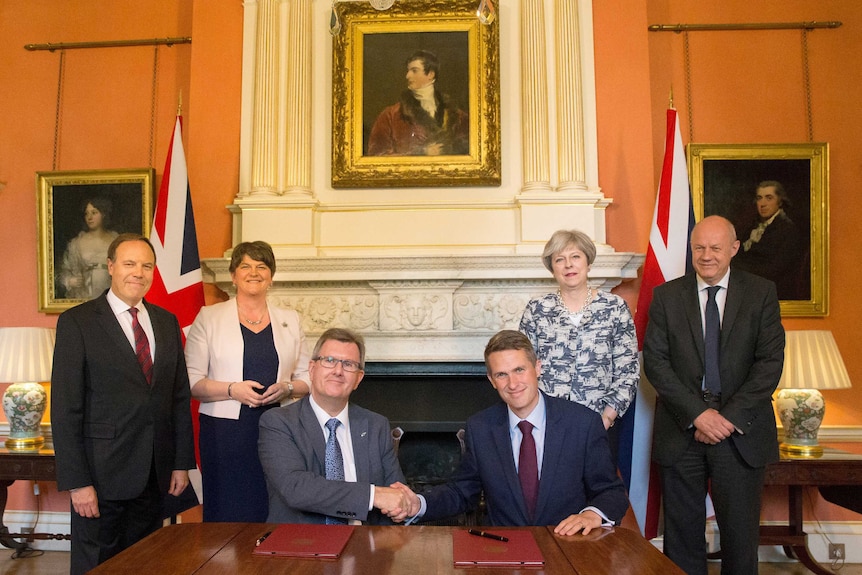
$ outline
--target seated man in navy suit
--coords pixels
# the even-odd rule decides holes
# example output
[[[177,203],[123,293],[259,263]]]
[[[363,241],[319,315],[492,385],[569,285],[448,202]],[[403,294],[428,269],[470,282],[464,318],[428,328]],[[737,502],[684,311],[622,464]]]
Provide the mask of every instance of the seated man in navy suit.
[[[459,514],[475,506],[484,490],[489,524],[502,526],[555,525],[555,533],[569,535],[619,523],[628,508],[627,494],[612,462],[606,431],[598,414],[574,402],[545,395],[538,390],[540,364],[529,340],[520,331],[504,330],[493,336],[486,346],[484,354],[488,378],[504,402],[481,411],[468,419],[466,426],[466,449],[459,468],[451,481],[417,497],[407,487],[399,486],[408,496],[412,519],[432,520]]]

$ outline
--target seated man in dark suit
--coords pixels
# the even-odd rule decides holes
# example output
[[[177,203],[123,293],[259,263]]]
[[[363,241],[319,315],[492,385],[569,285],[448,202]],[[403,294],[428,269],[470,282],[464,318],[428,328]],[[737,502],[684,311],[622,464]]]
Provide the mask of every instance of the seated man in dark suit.
[[[365,344],[360,335],[345,329],[330,329],[323,333],[315,346],[309,363],[310,395],[294,403],[267,411],[260,419],[259,454],[267,484],[269,501],[268,521],[279,523],[344,523],[355,520],[372,524],[391,522],[376,509],[395,517],[403,517],[406,503],[402,492],[388,486],[405,480],[394,452],[389,423],[385,417],[348,403],[350,395],[359,385],[364,375]]]
[[[578,404],[541,393],[538,388],[540,364],[529,340],[520,331],[504,330],[493,336],[486,346],[484,354],[488,377],[504,402],[486,409],[468,419],[466,426],[466,450],[458,470],[450,481],[419,497],[403,486],[397,486],[410,496],[409,514],[427,521],[463,513],[477,504],[480,492],[484,491],[489,524],[503,526],[554,525],[556,533],[566,535],[619,523],[629,506],[624,487],[612,463],[606,431],[598,414]]]

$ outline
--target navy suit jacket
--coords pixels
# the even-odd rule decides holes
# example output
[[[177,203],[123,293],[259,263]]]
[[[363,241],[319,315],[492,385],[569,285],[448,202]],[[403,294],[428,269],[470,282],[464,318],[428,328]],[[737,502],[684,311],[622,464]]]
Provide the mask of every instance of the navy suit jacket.
[[[391,524],[390,520],[375,509],[369,512],[370,484],[386,487],[395,482],[405,482],[404,477],[394,451],[389,421],[383,416],[352,404],[347,407],[357,478],[356,482],[326,480],[325,472],[325,437],[307,397],[286,406],[267,410],[260,418],[259,455],[266,479],[269,498],[268,522],[281,523],[324,523],[326,516],[362,521],[372,524]]]
[[[507,405],[501,402],[468,418],[465,437],[466,449],[458,470],[452,480],[426,493],[427,511],[421,520],[434,520],[463,513],[477,504],[480,494],[484,490],[489,525],[503,526],[556,525],[570,515],[580,513],[587,505],[596,507],[618,524],[628,508],[626,492],[612,462],[606,432],[597,413],[579,404],[544,394],[546,409],[546,426],[542,467],[535,517],[532,521],[528,518],[518,476],[510,438]]]
[[[782,373],[785,341],[775,283],[731,267],[721,332],[720,352],[721,399],[719,412],[743,432],[731,434],[730,439],[748,465],[758,468],[778,459],[777,433],[771,398]],[[694,440],[691,428],[693,420],[709,407],[702,399],[702,384],[704,373],[704,342],[700,303],[697,290],[696,275],[692,273],[654,288],[644,346],[644,367],[647,377],[658,393],[653,442],[653,457],[660,465],[672,465]]]
[[[157,306],[144,302],[152,324],[156,344],[152,385],[147,383],[133,350],[104,295],[67,310],[58,319],[53,363],[51,419],[56,460],[58,490],[66,490],[93,485],[100,499],[123,500],[139,496],[143,491],[154,463],[159,488],[167,494],[172,470],[191,470],[195,465],[190,402],[190,391],[179,326],[174,315]]]

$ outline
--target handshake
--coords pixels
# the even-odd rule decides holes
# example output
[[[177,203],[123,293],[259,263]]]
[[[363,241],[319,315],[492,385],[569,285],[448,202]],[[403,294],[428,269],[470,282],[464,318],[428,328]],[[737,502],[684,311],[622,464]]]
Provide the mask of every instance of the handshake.
[[[420,499],[410,488],[399,482],[397,482],[388,487],[375,486],[373,506],[389,517],[396,523],[402,522],[406,519],[414,516],[420,511]]]

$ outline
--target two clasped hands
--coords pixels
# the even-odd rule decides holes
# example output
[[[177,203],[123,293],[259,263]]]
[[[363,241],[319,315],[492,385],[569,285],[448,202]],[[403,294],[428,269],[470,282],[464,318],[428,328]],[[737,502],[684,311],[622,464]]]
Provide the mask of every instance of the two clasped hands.
[[[693,420],[693,424],[695,428],[694,436],[697,441],[711,445],[715,445],[722,441],[731,435],[737,430],[733,423],[726,418],[713,408],[708,408]]]
[[[418,496],[407,486],[398,481],[387,487],[375,486],[374,507],[378,508],[384,514],[390,517],[393,522],[400,523],[418,514],[421,507],[421,502]],[[555,534],[562,535],[573,535],[581,532],[585,535],[594,529],[599,528],[603,525],[603,519],[599,514],[587,509],[578,514],[572,514],[561,521],[554,529]]]

